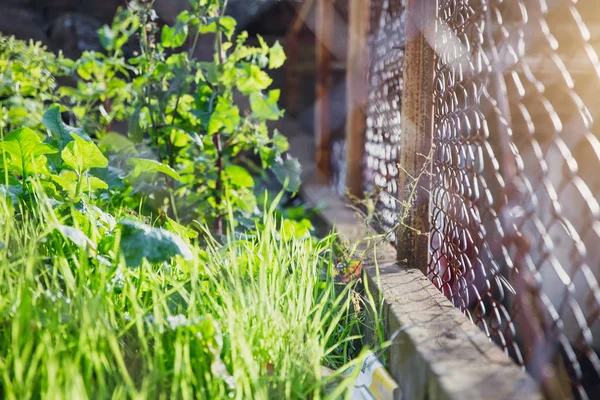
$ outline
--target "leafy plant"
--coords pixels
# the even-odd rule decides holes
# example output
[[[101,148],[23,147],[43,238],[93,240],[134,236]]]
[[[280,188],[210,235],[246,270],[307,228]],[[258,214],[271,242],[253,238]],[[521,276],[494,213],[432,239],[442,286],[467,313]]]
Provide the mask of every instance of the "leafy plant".
[[[59,100],[57,78],[65,77],[71,74],[74,65],[73,61],[63,57],[61,53],[57,56],[47,51],[41,43],[27,43],[17,40],[13,37],[8,38],[0,35],[0,131],[10,131],[18,127],[25,126],[36,129],[41,127],[41,118],[47,102],[55,102]]]
[[[112,246],[123,251],[126,256],[115,264],[104,262],[98,252],[92,257],[94,238],[105,237],[104,227],[97,224],[97,215],[89,211],[81,216],[91,228],[86,236],[76,228],[54,223],[64,218],[59,209],[42,207],[44,199],[41,193],[37,209],[43,216],[39,219],[32,213],[22,213],[20,219],[14,218],[12,202],[0,195],[0,241],[4,244],[0,256],[0,364],[2,368],[0,391],[8,398],[154,398],[162,396],[177,398],[341,398],[352,384],[355,373],[345,378],[342,373],[363,360],[350,361],[356,333],[364,315],[353,311],[353,285],[340,287],[334,284],[334,267],[325,253],[332,247],[332,236],[323,240],[282,238],[271,208],[248,235],[229,234],[223,245],[205,229],[206,246],[188,245],[166,233],[135,222],[120,222],[121,239],[113,241]],[[155,262],[161,258],[160,250],[185,255],[151,265],[143,262],[141,268],[126,268],[132,259],[142,255]],[[321,366],[339,369],[334,377],[324,377]]]
[[[191,10],[180,13],[174,26],[164,26],[160,31],[155,22],[156,16],[149,1],[131,2],[127,9],[118,11],[112,24],[101,28],[98,33],[106,53],[86,52],[76,61],[57,58],[32,44],[28,50],[37,57],[23,58],[18,64],[10,60],[11,84],[18,78],[20,86],[31,88],[22,92],[32,97],[37,111],[33,114],[12,104],[4,125],[17,126],[25,118],[28,126],[40,129],[45,126],[58,153],[47,157],[54,169],[53,181],[58,184],[72,197],[78,196],[81,184],[90,189],[109,189],[101,195],[113,204],[124,204],[132,208],[138,207],[144,214],[176,219],[186,224],[194,220],[208,224],[222,234],[223,219],[229,206],[236,210],[237,219],[246,226],[261,213],[262,185],[256,184],[270,173],[291,192],[298,191],[300,170],[298,162],[284,155],[289,146],[285,137],[277,132],[270,133],[267,123],[279,119],[283,113],[278,106],[279,90],[270,88],[272,81],[265,69],[281,68],[286,58],[280,43],[270,46],[259,36],[259,47],[246,46],[247,34],[243,32],[234,39],[236,21],[225,15],[226,1],[203,0],[191,2]],[[94,165],[77,165],[72,151],[76,146],[85,160],[92,154],[83,154],[91,136],[100,140],[100,146],[109,161]],[[215,53],[211,62],[197,60],[192,56],[200,39],[213,35]],[[12,39],[3,41],[5,53],[9,61],[23,45]],[[76,87],[57,85],[55,78],[74,72],[77,76]],[[127,121],[127,134],[124,138],[110,129]],[[67,114],[82,128],[77,129],[65,124],[60,116]],[[41,117],[41,110],[50,103],[63,105],[51,108]],[[59,171],[62,163],[66,163],[67,171]],[[11,92],[9,98],[23,99]]]
[[[231,206],[243,217],[256,216],[258,204],[253,190],[255,186],[250,172],[262,171],[272,168],[280,182],[288,181],[288,190],[296,191],[298,187],[299,165],[281,156],[288,148],[287,140],[277,132],[270,134],[266,122],[278,119],[283,114],[277,105],[279,90],[269,90],[272,80],[262,68],[280,68],[286,58],[279,43],[269,47],[260,37],[260,47],[246,46],[247,33],[240,34],[235,41],[231,41],[235,30],[235,21],[224,14],[224,10],[218,1],[193,2],[191,10],[182,12],[174,26],[164,26],[160,32],[153,21],[154,15],[148,5],[143,3],[132,11],[123,11],[111,27],[106,26],[101,29],[101,36],[108,38],[122,37],[121,44],[132,32],[123,30],[123,26],[141,26],[139,56],[128,60],[126,70],[131,74],[132,94],[128,136],[134,147],[144,155],[132,163],[138,169],[141,163],[151,167],[142,179],[132,183],[134,193],[152,192],[154,199],[152,206],[170,215],[191,215],[216,227],[220,232],[225,211]],[[192,57],[199,37],[210,34],[214,35],[215,54],[211,62],[199,62]],[[106,51],[118,54],[119,48],[113,40],[105,40]],[[244,111],[237,105],[242,102],[240,96],[247,99],[250,108]],[[259,166],[252,161],[250,155],[257,155]],[[117,154],[116,163],[122,162]],[[189,48],[183,47],[191,40]]]
[[[269,46],[259,37],[259,47],[246,46],[247,34],[241,33],[234,39],[235,21],[224,14],[226,1],[193,0],[191,10],[180,14],[175,25],[158,29],[150,1],[130,2],[130,9],[119,11],[112,25],[98,31],[106,53],[87,52],[76,62],[53,56],[40,47],[2,38],[0,46],[0,99],[3,109],[0,128],[0,169],[5,181],[0,187],[0,391],[6,398],[156,398],[338,398],[346,394],[358,370],[346,377],[343,372],[360,363],[360,329],[366,318],[355,289],[360,262],[344,263],[333,236],[318,240],[311,236],[312,227],[303,204],[280,208],[280,199],[261,189],[261,181],[270,173],[292,193],[299,188],[300,164],[285,155],[289,145],[284,137],[267,126],[284,113],[278,108],[279,91],[272,88],[267,69],[280,68],[286,58],[279,43]],[[196,61],[192,56],[200,36],[213,35],[215,54],[211,61]],[[77,73],[76,87],[57,85],[57,77]],[[323,377],[322,366],[339,369],[333,377]],[[127,135],[112,131],[126,121]]]

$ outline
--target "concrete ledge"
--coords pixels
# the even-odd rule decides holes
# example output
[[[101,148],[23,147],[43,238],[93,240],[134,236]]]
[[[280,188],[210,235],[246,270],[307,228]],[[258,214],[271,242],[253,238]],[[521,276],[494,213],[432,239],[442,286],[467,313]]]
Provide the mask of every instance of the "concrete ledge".
[[[542,395],[537,384],[527,373],[523,371],[440,293],[420,271],[395,264],[395,248],[382,241],[377,244],[371,239],[374,234],[365,224],[329,187],[310,164],[305,162],[304,183],[301,189],[301,195],[308,204],[326,206],[318,215],[316,226],[326,232],[333,228],[346,240],[352,243],[361,242],[359,249],[374,248],[363,263],[366,277],[366,283],[383,302],[386,336],[401,330],[388,352],[388,369],[401,387],[403,399],[541,399]],[[375,265],[380,269],[378,282]]]

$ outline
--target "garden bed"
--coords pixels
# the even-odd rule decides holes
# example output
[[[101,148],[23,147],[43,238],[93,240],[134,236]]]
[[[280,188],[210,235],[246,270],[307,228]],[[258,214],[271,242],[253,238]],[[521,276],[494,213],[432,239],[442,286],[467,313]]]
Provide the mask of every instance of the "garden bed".
[[[224,15],[222,1],[195,2],[190,10],[181,13],[173,26],[158,27],[148,1],[118,12],[113,24],[98,31],[104,52],[85,52],[77,61],[50,54],[42,46],[0,37],[0,148],[2,180],[0,200],[0,396],[6,398],[339,398],[353,386],[368,343],[378,347],[377,334],[367,343],[360,331],[377,330],[378,324],[365,325],[368,315],[376,315],[374,303],[358,294],[356,281],[346,270],[353,256],[332,236],[315,237],[306,209],[283,202],[299,190],[299,163],[287,155],[287,139],[266,125],[283,115],[278,106],[279,91],[270,87],[272,82],[267,71],[281,67],[285,59],[281,46],[258,40],[258,46],[247,46],[243,32],[235,37],[235,20]],[[199,36],[206,34],[215,39],[211,62],[191,58]],[[59,83],[76,76],[74,87]]]

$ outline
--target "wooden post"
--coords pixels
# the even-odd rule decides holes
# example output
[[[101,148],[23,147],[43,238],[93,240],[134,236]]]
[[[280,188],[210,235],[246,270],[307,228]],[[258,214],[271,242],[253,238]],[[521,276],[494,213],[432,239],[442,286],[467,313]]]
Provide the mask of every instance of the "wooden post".
[[[433,126],[433,101],[435,54],[431,46],[435,35],[437,12],[437,0],[407,0],[406,7],[407,19],[406,36],[406,46],[403,71],[404,86],[402,97],[402,111],[401,115],[402,131],[400,136],[399,179],[398,195],[400,203],[399,212],[400,223],[397,234],[397,253],[399,262],[413,268],[417,268],[427,275],[429,260],[430,200],[430,184]]]
[[[332,83],[331,69],[332,57],[331,51],[332,47],[334,28],[334,0],[318,0],[316,33],[317,45],[317,79],[315,113],[316,159],[316,165],[328,178],[330,174],[331,120],[331,112],[330,95]]]
[[[286,34],[285,43],[285,52],[287,56],[287,60],[285,73],[286,87],[286,107],[289,112],[294,113],[298,112],[298,91],[301,72],[298,67],[298,54],[300,49],[299,42],[299,36],[306,23],[308,17],[313,6],[314,0],[307,0],[296,7],[296,16],[290,28]]]
[[[368,98],[369,86],[366,78],[367,74],[369,53],[368,42],[370,19],[370,0],[350,0],[349,11],[349,43],[347,67],[347,104],[346,133],[346,160],[347,166],[346,171],[345,184],[351,195],[362,198],[363,194],[362,185],[364,177],[363,170],[363,164],[365,145],[366,117],[365,108]]]

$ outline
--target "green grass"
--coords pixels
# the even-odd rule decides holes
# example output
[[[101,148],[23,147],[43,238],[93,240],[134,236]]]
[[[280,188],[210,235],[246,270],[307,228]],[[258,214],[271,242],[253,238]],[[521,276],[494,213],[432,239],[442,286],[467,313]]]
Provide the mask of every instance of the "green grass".
[[[282,238],[272,211],[267,213],[252,235],[230,235],[223,246],[204,231],[202,245],[192,244],[193,258],[190,262],[178,258],[165,265],[145,264],[135,269],[109,263],[98,262],[93,249],[81,250],[54,228],[61,220],[41,198],[32,212],[16,210],[9,197],[0,196],[0,395],[6,399],[49,398],[242,398],[246,399],[311,398],[339,398],[352,381],[352,376],[323,378],[321,367],[328,366],[341,372],[360,361],[349,362],[360,351],[360,337],[356,335],[365,318],[365,311],[355,313],[352,300],[357,297],[352,287],[332,283],[332,266],[328,255],[334,240],[333,236],[322,240]]]

